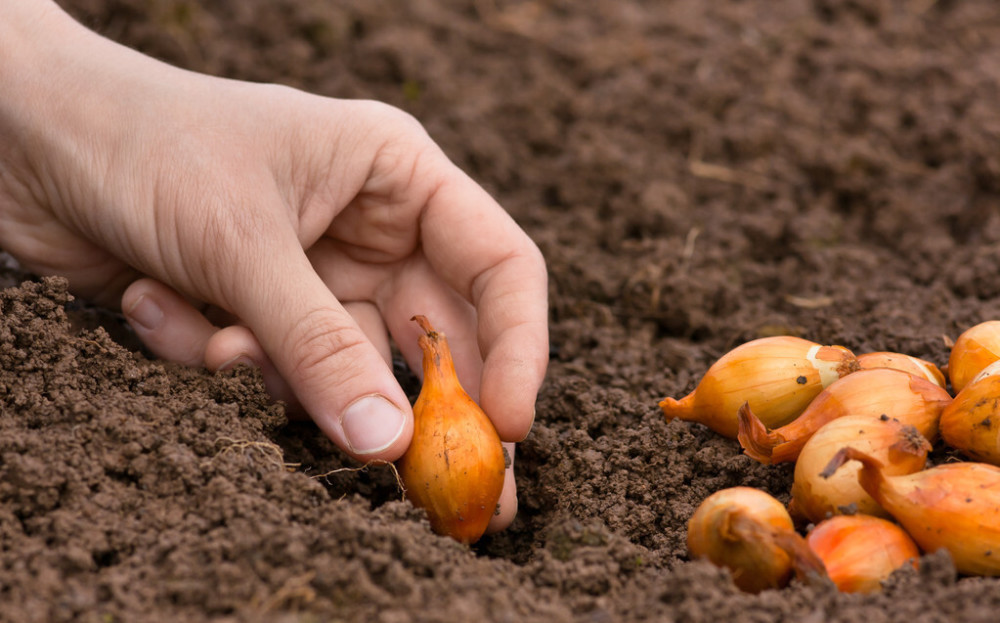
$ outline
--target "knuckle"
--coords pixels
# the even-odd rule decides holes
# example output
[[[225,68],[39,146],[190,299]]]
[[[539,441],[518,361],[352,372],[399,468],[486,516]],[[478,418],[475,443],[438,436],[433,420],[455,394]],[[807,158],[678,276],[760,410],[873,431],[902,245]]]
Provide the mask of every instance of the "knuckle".
[[[398,131],[402,130],[411,132],[416,131],[422,134],[425,133],[424,126],[415,116],[404,110],[395,106],[382,102],[372,102],[371,110],[376,119],[377,123],[382,126],[390,126],[390,131]]]
[[[289,340],[290,352],[294,353],[293,368],[295,374],[305,378],[312,378],[330,372],[331,368],[335,368],[341,377],[359,374],[362,368],[367,341],[361,331],[350,324],[346,324],[328,310],[316,310],[311,312],[297,324]]]

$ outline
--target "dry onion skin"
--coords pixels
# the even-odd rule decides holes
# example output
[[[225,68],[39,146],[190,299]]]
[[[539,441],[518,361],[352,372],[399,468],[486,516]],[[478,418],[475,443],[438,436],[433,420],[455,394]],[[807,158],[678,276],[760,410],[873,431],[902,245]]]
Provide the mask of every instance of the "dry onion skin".
[[[1000,320],[990,320],[978,324],[964,331],[956,340],[951,350],[948,365],[948,373],[953,389],[956,393],[961,392],[964,387],[973,380],[979,372],[992,363],[1000,360]]]
[[[793,517],[801,517],[815,524],[831,516],[846,513],[858,513],[887,518],[891,516],[859,485],[857,474],[861,464],[849,462],[827,478],[820,476],[835,454],[843,447],[853,447],[879,460],[884,466],[884,473],[888,475],[911,474],[924,468],[931,445],[916,429],[891,418],[860,415],[851,415],[832,420],[821,427],[804,445],[795,465],[790,511]]]
[[[907,372],[935,383],[943,389],[947,388],[946,377],[939,367],[932,362],[906,354],[887,351],[877,351],[856,356],[861,369],[888,368]]]
[[[879,460],[848,446],[837,452],[824,472],[830,474],[849,461],[859,461],[862,466],[858,474],[860,484],[906,531],[924,552],[931,553],[943,549],[949,552],[957,570],[963,574],[996,576],[1000,573],[1000,468],[985,463],[971,462],[948,463],[907,475],[888,476]]]
[[[975,383],[984,378],[991,376],[1000,375],[1000,359],[982,369],[966,386]]]
[[[785,426],[770,431],[749,407],[741,408],[738,415],[739,425],[738,438],[747,455],[765,464],[795,461],[807,440],[826,422],[848,415],[885,416],[913,426],[926,438],[933,441],[938,433],[938,423],[943,409],[952,399],[948,392],[931,381],[894,369],[878,368],[856,372],[836,381],[818,395],[796,420]]]
[[[463,544],[473,543],[481,537],[495,512],[504,482],[505,456],[499,437],[491,421],[460,385],[444,333],[436,332],[424,316],[414,316],[415,320],[426,333],[418,338],[423,354],[423,386],[414,407],[414,431],[410,446],[397,465],[408,499],[416,506],[426,510],[432,529],[438,534],[450,536]]]
[[[793,522],[781,502],[765,492],[748,487],[733,487],[715,492],[702,502],[688,522],[687,544],[691,558],[706,559],[716,565],[730,570],[734,582],[741,590],[752,593],[786,586],[794,575],[807,579],[814,576],[826,576],[821,562],[794,528]]]
[[[814,527],[805,538],[809,546],[823,562],[829,577],[841,592],[873,593],[882,591],[882,582],[898,569],[906,565],[918,568],[920,551],[912,538],[898,525],[884,519],[865,515],[842,515],[825,520]]]
[[[1000,376],[992,375],[982,376],[982,372],[977,380],[966,386],[944,410],[941,417],[940,428],[942,439],[950,446],[960,451],[967,457],[995,465],[1000,465]]]
[[[781,426],[797,417],[817,394],[836,380],[858,369],[857,360],[849,350],[840,346],[825,346],[794,336],[776,336],[750,341],[731,350],[712,365],[692,393],[679,400],[669,397],[658,403],[667,421],[677,419],[702,423],[714,431],[730,438],[737,438],[737,409],[747,401],[765,424],[771,427]]]

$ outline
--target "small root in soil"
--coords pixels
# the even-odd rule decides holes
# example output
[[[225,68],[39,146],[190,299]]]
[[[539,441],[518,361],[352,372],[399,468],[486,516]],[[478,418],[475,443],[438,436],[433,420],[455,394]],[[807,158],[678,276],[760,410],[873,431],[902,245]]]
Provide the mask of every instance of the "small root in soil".
[[[358,472],[367,471],[370,466],[387,465],[393,474],[401,495],[401,499],[405,499],[405,495],[406,489],[403,483],[400,475],[394,463],[383,460],[373,460],[358,467],[345,467],[332,470],[319,474],[310,476],[315,479],[324,479],[327,484],[333,484],[327,479],[331,475],[346,472]]]
[[[251,600],[250,606],[253,611],[259,614],[266,614],[280,610],[284,611],[295,610],[297,606],[311,603],[316,597],[316,592],[310,584],[316,575],[317,571],[313,570],[302,574],[288,578],[273,594],[262,597],[254,596]]]
[[[226,444],[215,455],[213,459],[232,452],[240,452],[249,459],[255,454],[263,457],[266,464],[273,466],[278,469],[293,472],[300,468],[300,463],[290,463],[285,461],[283,452],[280,447],[272,442],[266,441],[237,440],[228,437],[220,437],[215,440],[215,445]]]

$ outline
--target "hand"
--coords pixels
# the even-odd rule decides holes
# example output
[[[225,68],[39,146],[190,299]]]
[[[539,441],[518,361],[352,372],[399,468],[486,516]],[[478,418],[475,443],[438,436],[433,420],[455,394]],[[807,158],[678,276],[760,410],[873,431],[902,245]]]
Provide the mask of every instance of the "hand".
[[[424,314],[449,337],[462,383],[490,416],[504,442],[521,441],[533,424],[533,406],[547,363],[546,272],[539,250],[484,190],[455,167],[412,117],[382,103],[328,99],[283,87],[218,79],[174,68],[112,43],[84,29],[46,0],[17,0],[0,33],[0,245],[36,273],[65,275],[76,293],[106,305],[120,304],[139,336],[160,357],[215,369],[242,362],[261,367],[271,395],[298,403],[336,444],[358,460],[394,460],[406,450],[412,431],[412,411],[389,366],[390,335],[413,370],[421,369],[414,314]],[[513,478],[509,476],[493,530],[507,526],[516,511]]]

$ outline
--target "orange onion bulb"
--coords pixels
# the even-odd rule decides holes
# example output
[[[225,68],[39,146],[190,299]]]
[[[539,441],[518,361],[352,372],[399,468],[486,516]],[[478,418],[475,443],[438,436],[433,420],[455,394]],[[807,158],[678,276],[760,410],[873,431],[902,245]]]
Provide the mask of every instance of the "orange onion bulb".
[[[677,419],[702,423],[716,432],[730,438],[737,438],[737,409],[747,401],[765,424],[772,427],[780,426],[796,418],[820,391],[838,379],[858,369],[856,358],[848,349],[840,346],[825,346],[794,336],[775,336],[750,341],[735,348],[712,364],[695,389],[682,399],[665,398],[659,404],[667,421]]]
[[[835,419],[825,424],[805,443],[795,465],[791,507],[793,516],[797,514],[816,524],[829,516],[855,512],[882,517],[891,517],[858,483],[857,474],[861,464],[849,463],[826,479],[821,474],[835,454],[843,447],[854,447],[876,458],[884,464],[886,474],[893,475],[914,473],[925,467],[927,454],[931,449],[931,444],[913,427],[884,416],[852,415]]]
[[[807,543],[823,562],[829,577],[841,592],[872,593],[881,591],[883,582],[896,570],[908,564],[917,569],[919,562],[919,549],[911,537],[898,525],[884,519],[865,515],[840,515],[821,522],[812,529],[807,536]]]
[[[795,461],[805,443],[822,425],[834,419],[848,415],[886,416],[914,426],[927,440],[934,440],[938,433],[938,424],[942,409],[952,400],[948,392],[931,381],[898,370],[877,368],[856,372],[834,382],[814,399],[800,417],[788,425],[769,431],[750,408],[741,408],[738,415],[739,423],[738,438],[747,455],[765,464]]]
[[[943,389],[946,389],[946,377],[939,367],[932,362],[906,354],[886,351],[877,351],[856,356],[861,369],[886,368],[894,369],[910,373],[935,383]]]
[[[436,332],[424,316],[414,316],[415,320],[426,333],[418,338],[423,354],[423,386],[414,407],[414,430],[411,444],[397,465],[408,499],[416,506],[426,510],[432,529],[439,534],[450,536],[462,543],[473,543],[481,537],[494,514],[503,487],[506,458],[497,431],[487,416],[459,384],[449,347],[443,333]]]
[[[967,457],[995,465],[1000,465],[1000,376],[994,374],[984,375],[986,371],[997,364],[993,364],[978,375],[976,380],[964,387],[955,398],[942,412],[940,423],[941,438],[950,446],[957,449]]]
[[[706,560],[730,570],[735,585],[747,592],[756,593],[766,589],[780,588],[788,584],[793,575],[808,577],[812,574],[824,575],[822,564],[795,529],[791,518],[782,503],[772,496],[762,491],[748,487],[733,487],[715,492],[702,502],[688,522],[687,546],[692,557]]]
[[[989,320],[970,327],[957,338],[951,349],[948,365],[948,373],[954,392],[958,393],[984,368],[994,362],[1000,360],[1000,320]]]

